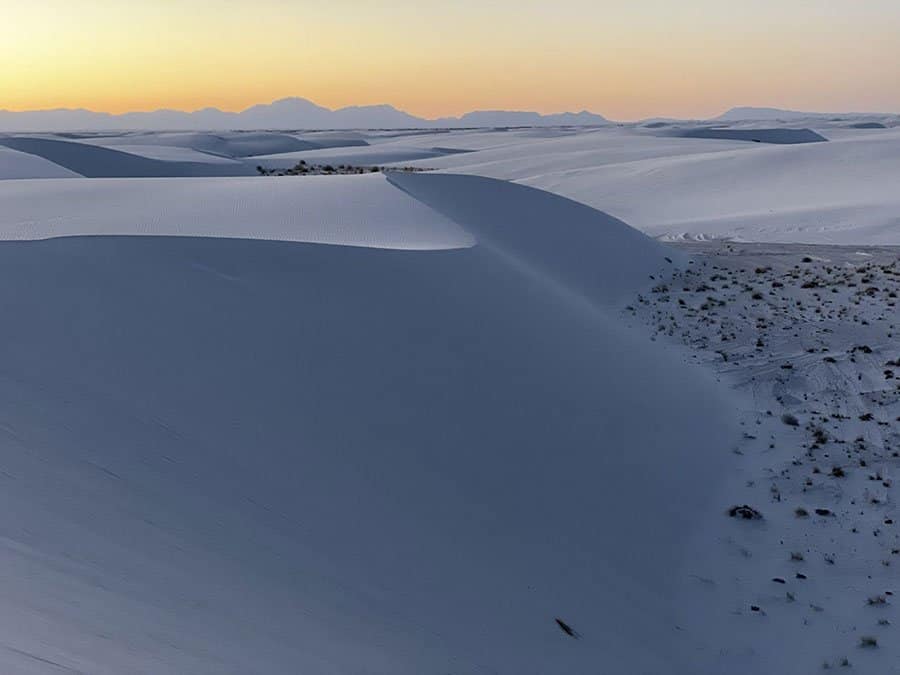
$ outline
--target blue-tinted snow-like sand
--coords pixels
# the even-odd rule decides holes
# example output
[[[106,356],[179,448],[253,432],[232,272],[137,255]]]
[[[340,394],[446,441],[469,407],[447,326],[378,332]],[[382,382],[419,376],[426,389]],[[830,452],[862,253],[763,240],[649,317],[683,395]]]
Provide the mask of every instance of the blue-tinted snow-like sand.
[[[213,237],[97,236],[0,243],[0,523],[1,663],[9,672],[172,673],[511,673],[679,672],[692,641],[677,630],[676,594],[692,525],[706,512],[732,436],[728,403],[713,383],[617,323],[603,286],[604,256],[641,272],[665,267],[664,248],[598,212],[527,188],[445,176],[434,190],[428,176],[411,176],[397,192],[453,221],[476,241],[465,248],[419,251]],[[525,210],[575,223],[548,238],[546,258]],[[495,215],[487,222],[452,207],[465,194]],[[609,266],[614,293],[638,281]],[[559,615],[584,636],[577,643],[557,629]],[[579,245],[609,248],[594,261],[576,254]],[[592,240],[588,220],[607,228]]]

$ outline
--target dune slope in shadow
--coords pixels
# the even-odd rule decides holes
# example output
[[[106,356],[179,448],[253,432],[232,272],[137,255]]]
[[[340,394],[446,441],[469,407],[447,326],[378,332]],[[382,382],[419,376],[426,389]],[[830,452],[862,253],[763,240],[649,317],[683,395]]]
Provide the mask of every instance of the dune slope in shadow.
[[[246,164],[214,164],[206,162],[174,162],[159,160],[123,152],[110,148],[72,141],[43,138],[0,136],[0,145],[44,158],[88,178],[109,177],[167,177],[252,175],[256,171]]]
[[[559,244],[540,260],[535,220],[520,230],[470,221],[474,235],[491,241],[458,250],[416,251],[206,237],[74,237],[0,244],[0,469],[1,664],[8,672],[173,673],[511,673],[686,673],[693,642],[676,628],[683,609],[676,606],[689,534],[714,497],[715,479],[729,460],[731,405],[712,381],[639,335],[625,330],[590,295],[602,291],[605,261],[617,254],[634,265],[655,266],[665,249],[612,222],[600,249],[583,222],[566,230],[537,192],[518,187],[519,204],[539,210]],[[597,273],[589,277],[577,243],[598,253]],[[622,292],[627,274],[611,268],[609,288]],[[559,629],[558,617],[582,636],[577,641]],[[490,180],[480,201],[490,206]]]

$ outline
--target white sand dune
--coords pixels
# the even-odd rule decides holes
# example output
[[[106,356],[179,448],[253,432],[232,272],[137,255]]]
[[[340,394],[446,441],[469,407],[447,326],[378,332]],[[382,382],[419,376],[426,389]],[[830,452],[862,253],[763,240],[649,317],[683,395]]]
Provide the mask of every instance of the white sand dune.
[[[0,201],[5,205],[0,215],[0,240],[28,240],[85,235],[206,236],[308,242],[400,249],[440,249],[472,246],[473,237],[453,222],[389,185],[382,174],[357,176],[317,176],[301,180],[289,178],[108,179],[0,182]]]
[[[813,129],[830,142],[784,143],[680,136],[672,127],[329,133],[319,141],[355,145],[278,153],[267,158],[365,164],[398,153],[437,172],[298,177],[184,177],[195,171],[228,171],[245,152],[316,142],[317,134],[142,134],[0,137],[0,175],[71,176],[76,166],[95,178],[0,180],[0,597],[0,671],[14,673],[300,673],[359,675],[608,673],[668,675],[773,672],[839,663],[874,619],[863,598],[889,582],[892,529],[860,546],[855,523],[886,529],[896,513],[891,501],[858,505],[807,464],[808,436],[820,417],[835,443],[865,434],[874,471],[897,444],[893,370],[895,251],[818,250],[815,269],[802,248],[755,248],[742,262],[729,244],[711,264],[693,260],[625,224],[665,238],[900,243],[900,129],[858,129],[825,120]],[[792,508],[826,503],[846,530],[802,529]],[[734,500],[761,505],[767,520],[741,524],[722,514]],[[851,659],[880,673],[894,650],[886,645]],[[805,550],[811,578],[773,580],[799,568],[788,553]],[[848,464],[849,484],[866,496],[873,480]],[[773,125],[757,121],[728,128],[757,135]],[[781,410],[804,416],[807,429],[783,424]],[[558,617],[580,633],[577,641],[558,628]],[[834,572],[819,554],[842,554]],[[821,274],[835,281],[823,302]],[[877,255],[879,268],[855,267]],[[835,445],[823,466],[845,452]],[[808,473],[823,491],[806,490]],[[692,354],[661,341],[680,340]]]
[[[726,518],[723,510],[712,510],[690,566],[693,583],[682,602],[699,610],[679,626],[707,644],[693,658],[688,675],[804,675],[823,672],[900,673],[900,644],[894,638],[898,619],[896,566],[900,555],[896,475],[900,464],[900,394],[895,373],[900,361],[896,301],[900,286],[900,248],[710,242],[681,245],[698,254],[693,265],[663,292],[647,294],[622,316],[636,318],[661,339],[688,345],[696,362],[719,373],[722,381],[743,394],[741,456],[724,482],[731,505],[749,504],[763,516],[761,522]],[[864,635],[878,641],[878,648],[861,647]]]
[[[184,133],[146,133],[111,136],[94,140],[96,144],[108,146],[129,145],[168,146],[186,148],[233,158],[282,152],[298,151],[323,147],[316,143],[304,140],[288,134],[265,132],[228,132],[212,133],[186,132]]]
[[[301,160],[319,164],[365,166],[406,164],[418,160],[445,157],[515,143],[518,139],[529,138],[522,129],[515,132],[441,130],[437,131],[419,131],[406,132],[377,132],[349,134],[340,132],[303,134],[301,138],[325,147],[303,151],[258,156],[245,160],[250,166],[262,165],[268,168],[290,168]]]
[[[826,142],[826,138],[816,132],[806,128],[745,128],[711,127],[699,127],[678,129],[670,131],[674,135],[690,138],[737,140],[760,143],[781,144],[794,144],[803,143]]]
[[[472,176],[394,172],[387,175],[390,181],[414,197],[455,221],[463,224],[481,246],[491,248],[535,274],[578,293],[594,302],[612,304],[646,286],[656,275],[667,276],[679,265],[686,264],[686,259],[676,251],[665,249],[621,221],[580,203],[551,194],[512,183]]]
[[[0,145],[0,180],[38,178],[55,178],[76,177],[80,175],[42,157],[22,152]]]
[[[467,151],[450,148],[430,147],[417,147],[391,143],[348,148],[344,147],[256,156],[247,159],[247,164],[259,165],[269,169],[281,169],[293,167],[302,160],[308,163],[337,165],[344,164],[355,166],[379,166],[389,164],[405,163],[410,161],[442,157]]]
[[[511,180],[569,197],[619,218],[653,236],[677,239],[733,238],[751,241],[891,244],[900,242],[895,181],[900,153],[899,128],[852,129],[853,118],[836,120],[820,119],[821,127],[773,127],[770,122],[744,122],[727,127],[672,125],[656,129],[625,127],[591,129],[423,130],[403,132],[327,132],[293,135],[261,132],[107,134],[70,138],[0,136],[0,144],[31,154],[5,156],[20,159],[17,167],[6,161],[5,175],[20,177],[80,175],[110,177],[253,175],[257,166],[288,168],[302,160],[320,164],[367,166],[411,166]],[[255,155],[266,148],[290,147],[293,142],[306,149]],[[722,138],[684,138],[693,131]],[[796,142],[822,139],[830,142]]]
[[[76,237],[0,243],[0,298],[5,328],[0,334],[0,482],[1,662],[8,672],[171,673],[505,673],[516,674],[623,672],[685,673],[693,642],[676,628],[684,608],[676,606],[692,523],[709,511],[717,476],[730,461],[732,405],[710,378],[687,367],[641,335],[624,330],[604,306],[616,294],[654,284],[644,273],[668,266],[665,248],[603,214],[546,193],[480,178],[416,174],[385,177],[22,181],[3,183],[3,239],[18,239],[15,222],[39,212],[45,234],[205,234],[201,237]],[[423,251],[363,248],[376,234],[393,248],[459,248]],[[228,239],[242,235],[314,240],[320,243]],[[557,616],[583,635],[576,641],[558,629]],[[277,211],[286,219],[276,227],[266,218]]]
[[[598,129],[576,135],[562,135],[545,138],[536,138],[517,132],[475,132],[468,136],[453,136],[442,143],[465,149],[477,149],[478,152],[449,156],[411,164],[510,180],[528,179],[550,174],[576,174],[578,170],[655,158],[702,154],[726,150],[752,150],[757,144],[731,140],[696,139],[660,136],[637,130],[618,129]]]
[[[111,147],[117,151],[152,159],[171,162],[206,163],[238,166],[242,163],[228,157],[197,150],[188,147],[148,144],[140,144],[134,145],[118,144]]]
[[[0,136],[0,145],[41,157],[60,166],[86,177],[167,177],[251,175],[252,169],[243,163],[224,164],[205,161],[168,161],[146,157],[82,142],[41,137],[9,136]]]
[[[709,235],[761,241],[892,244],[900,243],[900,198],[895,189],[895,177],[900,169],[900,139],[853,139],[838,142],[757,148],[741,152],[727,152],[652,160],[585,171],[577,175],[543,176],[525,181],[604,208],[654,235]]]
[[[832,141],[781,145],[727,140],[659,137],[620,130],[601,130],[579,136],[513,144],[470,154],[427,160],[428,167],[514,180],[566,196],[603,210],[652,235],[672,237],[723,238],[778,242],[900,244],[900,200],[896,188],[896,177],[900,171],[900,134],[895,130],[858,130],[829,128],[821,131]]]
[[[374,134],[355,131],[330,131],[320,132],[306,132],[296,135],[300,140],[308,142],[319,148],[348,147],[355,147],[369,145],[369,140]]]

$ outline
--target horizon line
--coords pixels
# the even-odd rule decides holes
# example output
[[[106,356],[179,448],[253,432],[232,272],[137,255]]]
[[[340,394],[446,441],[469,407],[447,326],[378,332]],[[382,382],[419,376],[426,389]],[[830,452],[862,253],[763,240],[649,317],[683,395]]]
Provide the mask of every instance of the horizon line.
[[[189,109],[166,107],[130,110],[115,112],[95,109],[83,106],[21,109],[0,108],[0,114],[24,114],[78,112],[115,117],[122,117],[130,115],[147,115],[159,113],[175,113],[190,115],[207,112],[229,115],[241,115],[256,108],[271,106],[285,102],[294,101],[306,103],[325,112],[333,113],[358,109],[388,109],[427,122],[433,123],[445,120],[459,120],[468,115],[479,113],[535,114],[542,117],[562,115],[581,115],[586,114],[601,117],[608,122],[631,123],[660,119],[687,121],[705,121],[714,120],[736,110],[761,110],[798,115],[821,116],[834,115],[887,116],[900,116],[899,112],[848,110],[817,111],[783,108],[773,105],[734,105],[710,117],[680,117],[661,114],[629,120],[614,120],[601,113],[584,108],[580,110],[564,110],[556,112],[543,112],[521,108],[476,108],[457,115],[446,115],[435,117],[420,116],[389,103],[355,104],[333,108],[317,103],[311,99],[297,95],[288,95],[265,102],[255,103],[236,110],[231,110],[212,105]]]

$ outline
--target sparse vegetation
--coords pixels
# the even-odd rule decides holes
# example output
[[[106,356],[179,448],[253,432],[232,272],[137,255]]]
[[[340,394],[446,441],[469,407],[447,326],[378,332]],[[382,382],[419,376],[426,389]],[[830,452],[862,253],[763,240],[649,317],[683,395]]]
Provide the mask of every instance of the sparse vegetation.
[[[788,426],[799,426],[799,421],[796,416],[788,413],[782,414],[781,421]]]
[[[762,514],[756,509],[748,505],[745,504],[733,506],[728,509],[728,516],[745,520],[762,520],[763,518]]]
[[[266,168],[260,165],[255,168],[260,176],[299,176],[322,175],[356,175],[391,171],[410,172],[420,172],[429,171],[430,169],[415,167],[358,166],[341,164],[336,166],[330,164],[316,165],[302,160],[288,169]]]
[[[893,511],[895,483],[890,475],[900,467],[900,438],[894,429],[900,420],[900,359],[895,302],[900,285],[900,263],[895,254],[862,265],[834,264],[827,254],[798,256],[790,267],[773,255],[774,264],[741,268],[732,245],[718,244],[720,252],[670,279],[656,280],[665,291],[644,298],[631,310],[656,332],[691,347],[697,360],[742,382],[738,385],[763,405],[741,423],[757,429],[742,429],[740,445],[734,449],[748,474],[745,499],[769,500],[765,528],[733,528],[730,541],[744,561],[740,596],[728,598],[732,603],[745,602],[756,615],[774,614],[788,604],[820,615],[815,625],[804,618],[801,626],[828,625],[846,633],[865,620],[865,612],[881,626],[890,626],[891,590],[861,598],[850,593],[875,579],[891,579],[900,550]],[[780,548],[794,569],[787,577],[778,567],[760,575],[758,547]],[[741,502],[727,510],[730,517],[742,520],[762,520],[759,509]],[[774,595],[762,583],[785,585],[783,602],[763,606],[751,601]],[[859,609],[845,618],[829,612],[838,597]],[[861,648],[878,648],[877,636],[855,636]],[[826,660],[824,668],[851,668],[849,658]],[[828,588],[829,598],[802,597],[807,593],[819,593]]]

